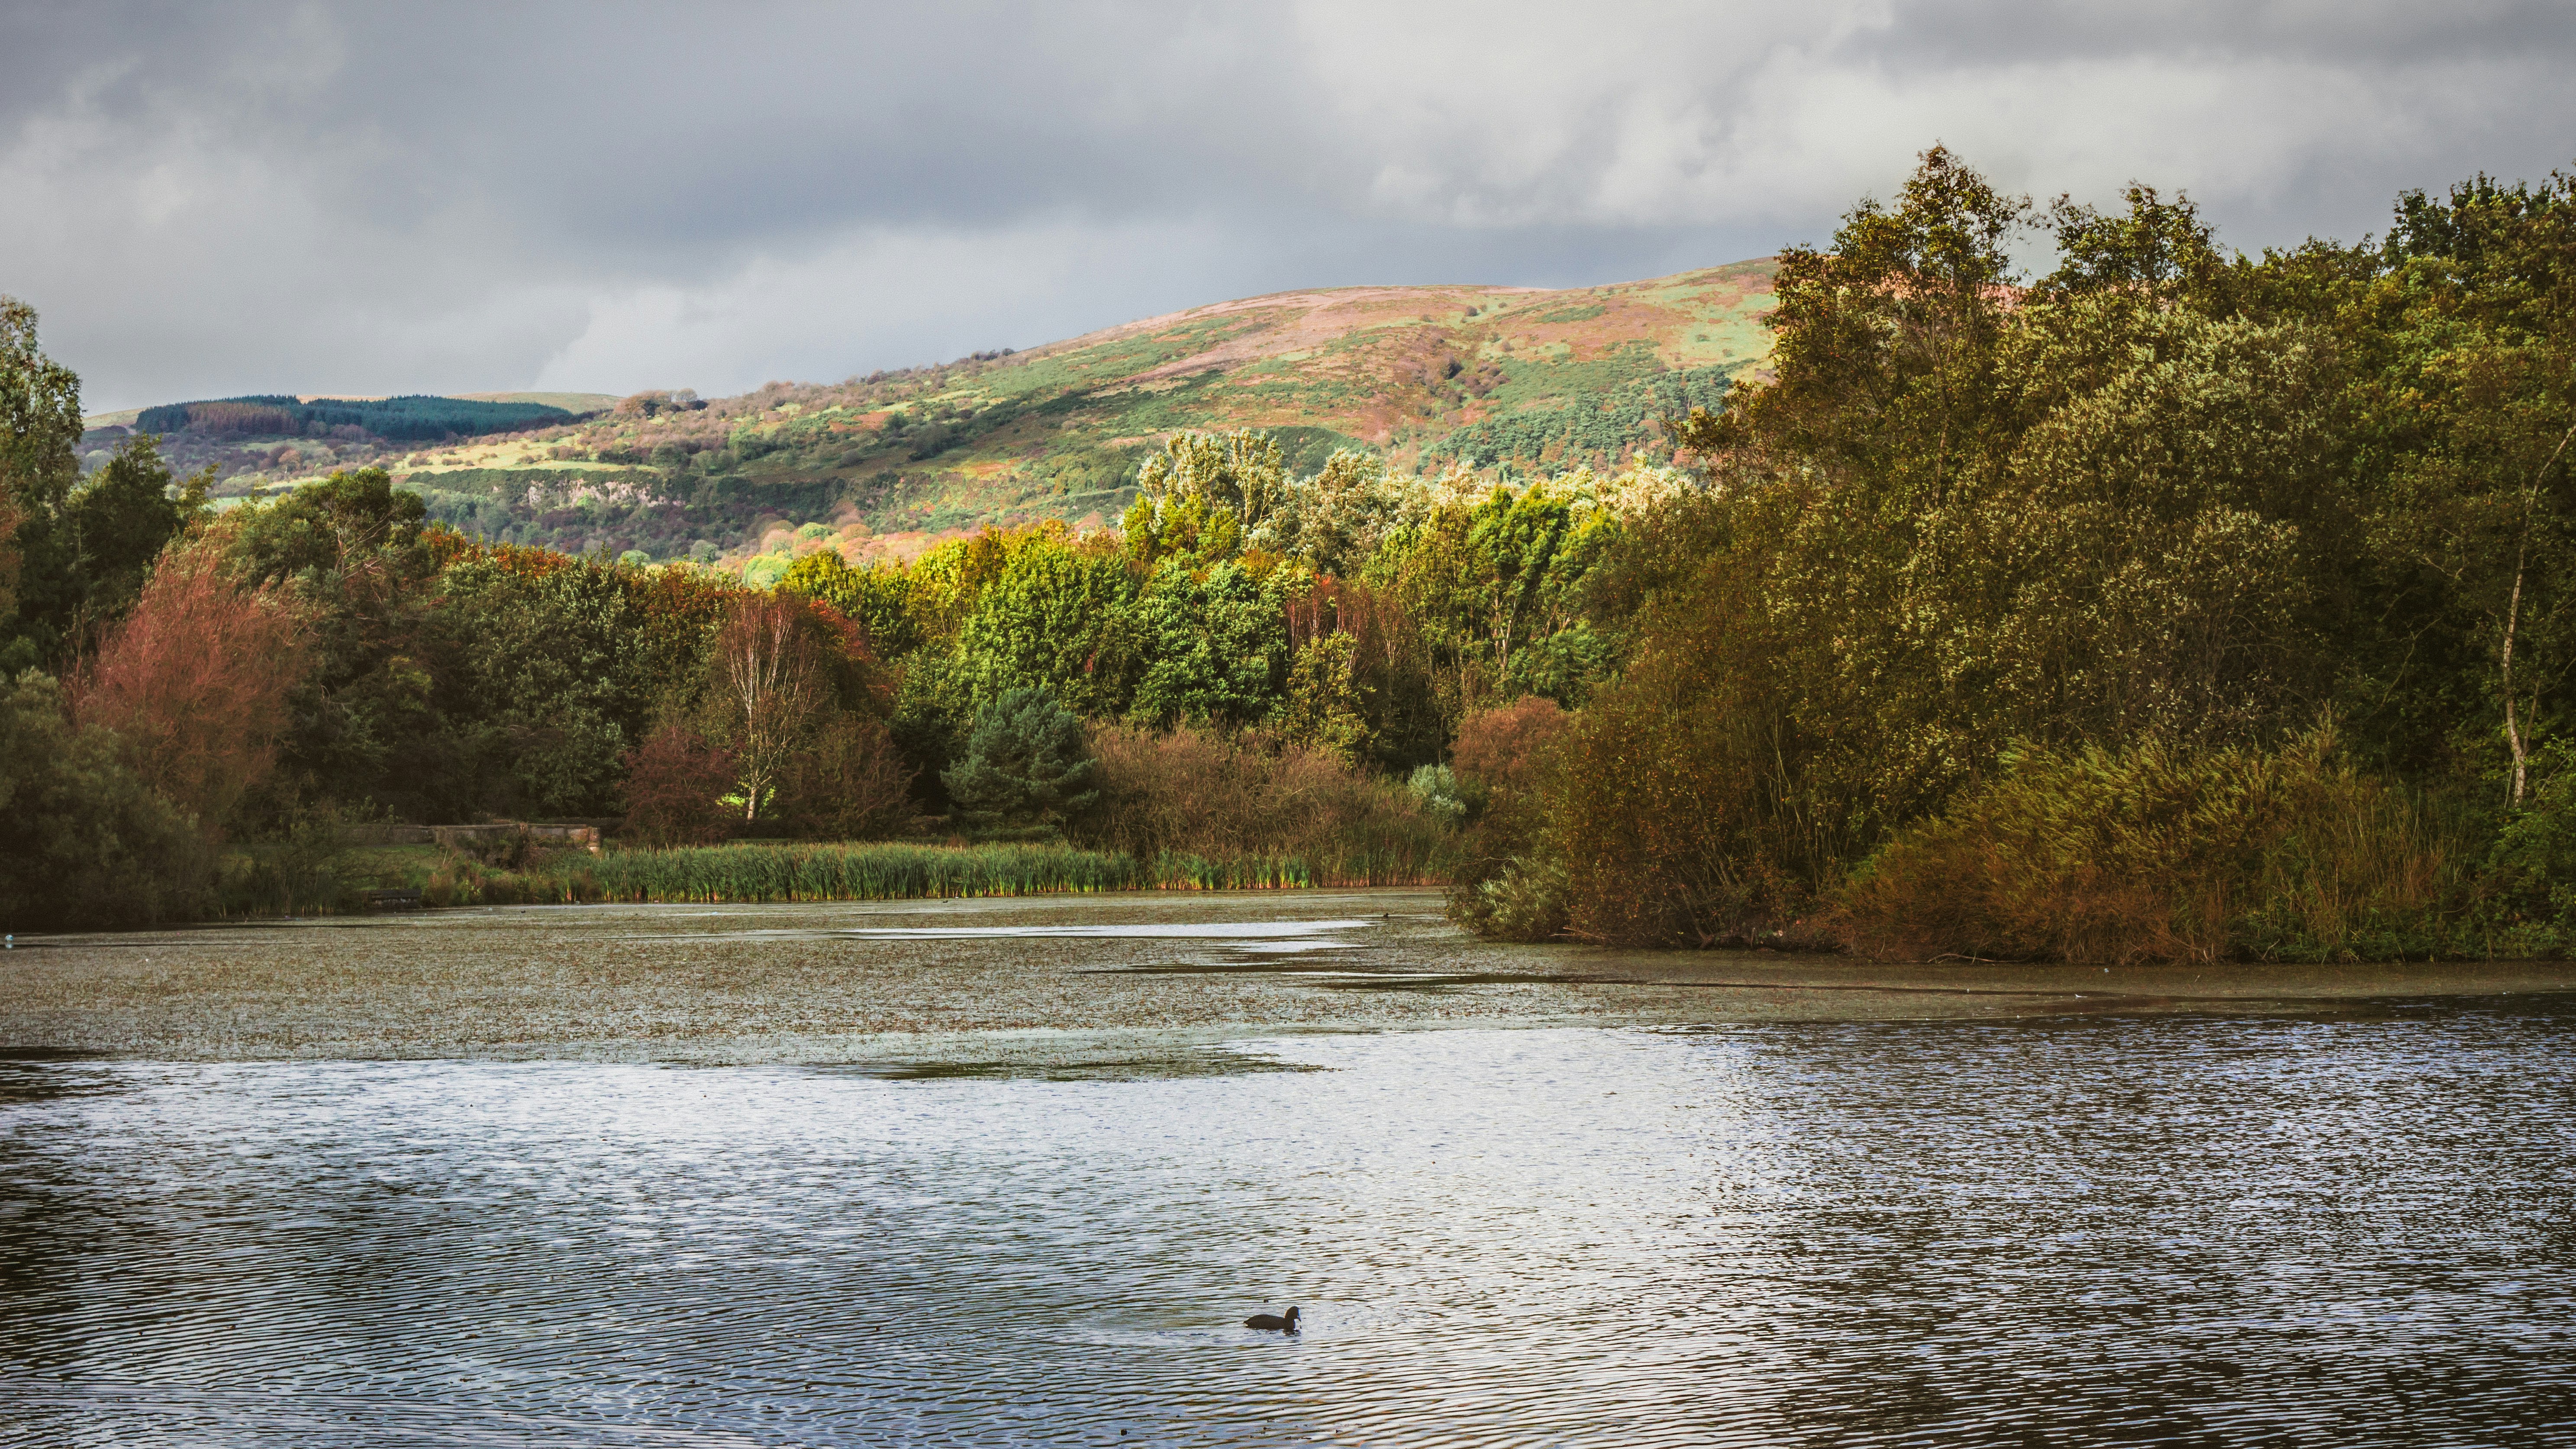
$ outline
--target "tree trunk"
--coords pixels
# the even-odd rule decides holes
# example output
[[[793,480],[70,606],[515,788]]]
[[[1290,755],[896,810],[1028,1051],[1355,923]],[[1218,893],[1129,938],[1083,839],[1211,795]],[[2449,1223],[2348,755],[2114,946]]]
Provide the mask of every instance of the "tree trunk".
[[[2511,804],[2521,805],[2527,788],[2528,749],[2519,725],[2512,670],[2520,604],[2525,578],[2530,534],[2540,483],[2576,435],[2576,424],[2572,424],[2548,459],[2535,471],[2525,489],[2517,544],[2516,563],[2510,592],[2501,653],[2501,686],[2504,697],[2504,727],[2512,759]]]

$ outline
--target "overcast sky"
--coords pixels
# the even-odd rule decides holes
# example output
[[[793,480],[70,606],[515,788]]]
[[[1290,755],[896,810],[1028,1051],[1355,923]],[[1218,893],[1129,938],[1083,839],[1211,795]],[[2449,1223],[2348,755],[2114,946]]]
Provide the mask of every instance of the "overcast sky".
[[[40,307],[47,351],[82,372],[90,409],[259,391],[743,390],[773,378],[814,380],[1056,339],[1140,316],[1289,287],[1446,280],[1564,287],[1656,275],[1824,240],[1854,198],[1893,191],[1923,147],[1941,140],[2015,190],[2107,202],[2128,178],[2190,191],[2239,247],[2381,231],[2395,193],[2487,172],[2534,179],[2576,161],[2576,7],[2544,0],[2083,5],[1977,0],[1693,4],[843,5],[17,4],[0,9],[0,288]]]

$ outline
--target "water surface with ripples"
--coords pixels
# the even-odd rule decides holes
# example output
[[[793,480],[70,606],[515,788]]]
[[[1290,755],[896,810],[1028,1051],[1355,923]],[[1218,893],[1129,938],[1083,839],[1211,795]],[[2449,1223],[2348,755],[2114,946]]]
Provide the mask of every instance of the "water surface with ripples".
[[[1701,963],[1697,988],[1601,953],[1494,952],[1346,899],[1247,909],[964,910],[917,920],[845,911],[430,918],[381,931],[69,939],[0,998],[0,1319],[0,1441],[41,1445],[1155,1443],[1541,1444],[2542,1443],[2576,1438],[2576,1090],[2565,1060],[2576,1003],[2556,993],[2201,999],[2168,982],[1772,978],[1765,962]],[[507,997],[478,961],[425,965],[512,942],[577,998],[587,971],[684,974],[634,1013]],[[378,1033],[379,999],[456,1018]],[[1305,1311],[1293,1339],[1237,1326],[1293,1303]],[[1086,1023],[1073,1045],[1030,1035],[1048,1009]],[[300,951],[317,963],[300,998],[279,975]],[[69,982],[86,971],[102,1004],[87,1016]]]

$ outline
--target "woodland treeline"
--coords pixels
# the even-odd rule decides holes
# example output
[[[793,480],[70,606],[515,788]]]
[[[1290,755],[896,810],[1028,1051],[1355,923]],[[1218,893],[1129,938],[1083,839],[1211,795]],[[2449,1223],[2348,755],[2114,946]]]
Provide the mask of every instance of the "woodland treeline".
[[[1447,879],[1459,919],[1500,937],[1850,948],[1892,958],[2309,958],[2556,953],[2576,920],[2567,709],[2576,384],[2576,184],[2473,182],[2401,199],[2385,239],[2231,253],[2186,200],[2132,187],[2120,208],[2032,207],[1936,149],[1894,201],[1857,206],[1827,246],[1782,256],[1772,366],[1675,430],[1694,466],[1496,486],[1465,471],[1425,482],[1348,452],[1299,477],[1263,436],[1177,434],[1147,459],[1119,529],[984,531],[897,566],[854,568],[819,546],[767,589],[705,571],[482,544],[427,522],[420,501],[368,470],[214,516],[141,438],[80,481],[76,380],[43,359],[25,308],[7,317],[10,695],[0,723],[8,914],[96,921],[210,909],[227,859],[348,819],[615,818],[630,847],[760,836],[1063,841],[1101,851],[1297,857],[1300,880]],[[2053,268],[2018,270],[2034,234],[2055,241]]]
[[[1680,430],[1711,484],[1667,520],[1694,564],[1640,612],[1619,677],[1573,719],[1542,786],[1491,835],[1473,908],[1502,930],[1672,942],[1816,938],[1893,956],[2193,957],[2523,953],[2559,950],[2576,908],[2569,749],[2571,439],[2576,413],[2576,182],[2466,184],[2402,198],[2384,240],[2233,255],[2187,202],[2135,186],[2121,209],[2033,208],[1936,149],[1892,204],[1856,207],[1827,248],[1786,253],[1778,277],[1776,381],[1748,385]],[[2054,237],[2056,267],[2023,276],[2012,252],[2034,227]]]
[[[685,565],[652,566],[484,543],[429,523],[421,500],[367,469],[215,515],[140,436],[85,480],[63,450],[77,428],[76,379],[43,359],[26,309],[12,313],[13,414],[50,425],[19,430],[10,653],[18,663],[4,720],[12,808],[0,846],[19,866],[0,893],[12,921],[99,924],[268,900],[258,879],[226,885],[226,869],[256,871],[286,843],[365,820],[611,819],[629,846],[688,845],[741,837],[1062,841],[1138,860],[1261,861],[1207,877],[1360,882],[1435,878],[1466,805],[1444,760],[1464,718],[1506,684],[1573,690],[1607,655],[1587,630],[1573,588],[1629,508],[1689,485],[1674,474],[1571,480],[1517,494],[1399,483],[1355,453],[1295,480],[1271,438],[1181,434],[1147,463],[1125,529],[1080,535],[1060,525],[952,540],[905,566],[859,570],[818,548],[767,589]]]
[[[318,399],[309,403],[293,395],[258,395],[148,407],[138,415],[133,431],[158,435],[188,430],[219,437],[266,437],[326,436],[337,428],[354,428],[372,437],[393,441],[428,441],[531,429],[574,421],[571,411],[543,404],[491,402],[423,395],[408,395],[376,399]]]

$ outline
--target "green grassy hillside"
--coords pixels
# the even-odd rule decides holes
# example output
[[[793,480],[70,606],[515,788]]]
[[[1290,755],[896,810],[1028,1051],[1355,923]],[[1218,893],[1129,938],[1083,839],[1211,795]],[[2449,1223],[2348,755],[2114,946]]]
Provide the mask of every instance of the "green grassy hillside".
[[[1371,450],[1409,472],[1467,467],[1499,479],[1666,452],[1656,421],[1720,399],[1731,376],[1767,357],[1771,263],[1754,261],[1646,281],[1562,291],[1470,286],[1369,287],[1278,294],[1197,308],[1043,346],[821,385],[777,385],[727,400],[644,393],[581,423],[379,457],[460,529],[521,542],[740,564],[753,554],[834,546],[852,558],[909,553],[958,530],[1054,518],[1089,527],[1115,520],[1130,499],[1140,458],[1173,430],[1268,429],[1307,473],[1342,446]],[[301,443],[224,491],[283,488],[353,460]],[[542,394],[484,394],[496,398],[555,401]]]

